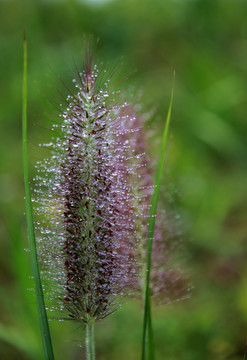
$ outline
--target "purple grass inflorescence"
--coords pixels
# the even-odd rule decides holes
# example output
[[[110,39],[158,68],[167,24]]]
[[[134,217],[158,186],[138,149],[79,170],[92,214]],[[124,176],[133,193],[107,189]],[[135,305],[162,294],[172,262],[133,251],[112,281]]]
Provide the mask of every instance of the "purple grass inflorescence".
[[[156,224],[153,242],[151,278],[150,288],[152,297],[156,304],[163,304],[187,298],[190,294],[187,275],[179,268],[179,264],[174,261],[177,249],[181,242],[181,225],[178,220],[178,216],[171,211],[167,203],[165,211],[158,209],[156,216]],[[141,239],[137,255],[139,259],[138,263],[141,264],[139,270],[142,275],[139,278],[139,288],[143,288],[143,280],[145,279],[148,224],[148,219],[152,193],[153,189],[153,172],[150,165],[151,165],[150,157],[146,154],[147,146],[147,137],[143,130],[144,120],[144,116],[136,115],[134,108],[130,106],[126,106],[122,111],[122,113],[129,116],[130,121],[125,122],[124,126],[130,129],[139,129],[131,134],[122,134],[122,142],[126,139],[131,140],[133,148],[141,155],[138,159],[138,163],[135,176],[138,176],[138,186],[135,190],[141,206],[138,210],[142,213],[136,225]]]
[[[140,214],[136,210],[136,199],[128,179],[135,176],[137,165],[129,165],[129,142],[121,143],[118,138],[124,133],[136,131],[121,129],[125,118],[131,121],[128,116],[118,116],[125,104],[119,105],[114,99],[115,93],[109,89],[108,80],[102,84],[100,73],[92,58],[87,56],[85,60],[84,71],[78,74],[78,81],[74,80],[77,92],[67,97],[67,110],[62,112],[61,135],[48,145],[51,149],[51,158],[37,165],[39,173],[37,178],[36,195],[40,204],[36,211],[43,217],[43,223],[38,225],[41,233],[41,238],[39,243],[40,255],[47,267],[43,272],[44,277],[48,278],[46,289],[52,300],[56,302],[55,309],[66,310],[70,317],[87,322],[91,319],[102,319],[110,313],[118,306],[120,297],[133,292],[137,285],[137,265],[134,255],[139,241],[135,225],[137,218]],[[58,125],[54,125],[57,131]]]
[[[86,52],[82,72],[77,71],[77,79],[73,80],[76,91],[71,91],[66,100],[67,109],[61,112],[61,122],[53,126],[53,131],[59,135],[53,137],[51,142],[44,145],[50,149],[50,158],[38,163],[35,189],[37,225],[40,234],[38,238],[39,257],[42,264],[42,276],[46,281],[44,286],[51,309],[65,312],[69,318],[88,323],[92,320],[103,319],[119,306],[121,297],[141,293],[142,277],[145,272],[147,228],[149,206],[153,187],[151,169],[147,166],[149,159],[146,153],[146,141],[141,129],[143,125],[143,118],[136,115],[133,107],[121,101],[121,95],[113,90],[110,84],[110,76],[94,64],[93,56]],[[167,258],[166,253],[168,238],[164,238],[161,228],[158,224],[154,241],[152,284],[152,292],[155,298],[164,299],[169,289],[174,289],[172,297],[169,301],[181,296],[186,288],[183,281],[177,273],[166,268]]]

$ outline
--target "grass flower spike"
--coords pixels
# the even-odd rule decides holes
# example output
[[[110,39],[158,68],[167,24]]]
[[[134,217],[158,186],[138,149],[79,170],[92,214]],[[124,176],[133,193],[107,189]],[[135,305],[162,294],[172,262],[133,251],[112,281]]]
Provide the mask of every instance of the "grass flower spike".
[[[128,178],[134,179],[137,165],[129,162],[130,145],[127,140],[123,144],[120,140],[123,133],[134,132],[134,129],[124,129],[124,121],[131,121],[130,115],[120,115],[122,108],[126,107],[126,103],[120,104],[114,99],[116,95],[109,87],[109,79],[105,80],[104,74],[94,65],[93,58],[86,54],[83,71],[77,74],[78,79],[74,81],[76,91],[69,94],[66,100],[67,109],[61,113],[61,123],[53,126],[53,131],[59,134],[51,143],[43,145],[50,148],[51,154],[50,158],[37,164],[38,175],[36,181],[37,213],[42,220],[36,224],[40,231],[39,252],[43,265],[43,277],[46,281],[45,289],[53,310],[63,311],[70,318],[80,321],[90,326],[98,319],[103,319],[119,306],[119,298],[131,294],[137,285],[137,266],[134,255],[138,244],[138,236],[135,225],[140,213],[136,211],[137,201]]]
[[[48,262],[50,271],[50,260],[55,260],[55,268],[59,270],[54,278],[58,281],[64,291],[64,297],[60,297],[60,307],[67,310],[70,316],[87,323],[92,319],[102,319],[112,311],[112,305],[116,303],[115,297],[131,287],[134,283],[135,273],[134,263],[129,250],[134,229],[133,218],[136,214],[133,208],[134,200],[130,187],[127,181],[128,174],[135,171],[127,167],[122,146],[117,140],[118,135],[115,124],[120,105],[110,107],[110,100],[106,106],[106,99],[113,95],[108,93],[106,89],[107,84],[102,88],[97,88],[98,71],[95,65],[93,70],[91,61],[86,63],[84,73],[79,73],[78,93],[73,96],[69,95],[67,99],[69,103],[67,110],[62,113],[63,121],[61,125],[62,131],[62,136],[56,139],[53,144],[47,144],[51,147],[53,155],[50,160],[45,162],[43,168],[39,165],[40,171],[50,176],[40,177],[48,190],[48,197],[43,197],[43,206],[40,210],[56,223],[56,228],[51,230],[41,229],[42,235],[47,237],[46,244],[42,239],[42,244],[48,249],[50,254],[43,252],[44,257],[49,256]],[[59,228],[59,242],[54,244],[54,235]],[[44,189],[40,190],[44,196]]]
[[[152,297],[156,304],[161,304],[168,303],[188,297],[189,289],[186,277],[178,268],[178,264],[174,263],[175,253],[181,241],[181,226],[176,214],[169,207],[168,201],[166,201],[166,209],[158,209],[156,213],[156,221],[153,241],[151,280],[150,284]],[[123,142],[127,140],[139,155],[135,158],[136,166],[136,170],[135,177],[138,176],[138,185],[135,190],[139,204],[137,211],[141,212],[136,225],[136,230],[139,234],[140,239],[137,257],[139,257],[138,265],[140,265],[139,270],[143,275],[138,278],[141,282],[145,276],[147,244],[146,240],[148,231],[148,220],[152,193],[154,189],[153,176],[153,170],[151,166],[151,160],[147,153],[147,134],[143,131],[145,119],[145,116],[137,115],[135,109],[131,106],[127,106],[121,111],[125,119],[128,114],[130,121],[124,123],[125,128],[132,129],[133,133],[123,133],[121,141]],[[133,161],[132,156],[129,160]],[[165,193],[163,196],[168,197]],[[140,284],[139,288],[143,287]]]
[[[162,218],[158,211],[149,216],[152,193],[155,192],[149,158],[146,154],[146,139],[142,130],[144,117],[136,114],[135,107],[123,101],[121,94],[111,86],[111,75],[96,65],[91,51],[86,48],[82,70],[77,72],[72,91],[67,87],[68,94],[65,100],[65,106],[61,105],[60,119],[52,126],[54,135],[49,143],[42,145],[50,150],[49,157],[37,164],[37,175],[35,180],[36,227],[39,233],[38,240],[39,259],[42,266],[42,275],[48,307],[63,317],[86,324],[86,339],[87,359],[94,359],[94,325],[97,320],[103,319],[118,308],[123,297],[142,294],[145,304],[145,315],[143,345],[146,340],[146,328],[148,324],[151,337],[151,327],[150,294],[160,303],[169,302],[183,296],[186,289],[185,282],[176,271],[169,267],[169,250],[174,247],[173,238],[162,225]],[[157,217],[157,228],[151,233],[147,223]],[[153,267],[151,270],[151,254],[150,241],[152,236],[153,250]],[[146,273],[151,276],[145,283]],[[147,253],[150,258],[147,268]],[[159,171],[161,176],[161,165]]]

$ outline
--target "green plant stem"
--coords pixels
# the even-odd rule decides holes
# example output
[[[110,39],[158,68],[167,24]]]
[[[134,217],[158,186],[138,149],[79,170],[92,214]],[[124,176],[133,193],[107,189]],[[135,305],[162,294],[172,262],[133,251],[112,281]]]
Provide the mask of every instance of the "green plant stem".
[[[95,353],[94,336],[94,323],[93,321],[89,321],[89,322],[86,326],[86,352],[87,360],[95,360]]]
[[[151,267],[153,242],[156,219],[156,217],[160,185],[164,166],[164,162],[166,153],[166,149],[171,113],[173,99],[174,79],[173,77],[173,83],[169,107],[164,130],[163,135],[160,154],[158,166],[155,178],[154,190],[152,195],[149,219],[148,232],[146,272],[145,289],[144,314],[143,326],[142,349],[142,360],[146,360],[147,359],[152,360],[155,358],[154,351],[153,340],[151,308],[150,289]]]
[[[148,348],[148,358],[151,359],[155,359],[154,349],[153,334],[152,322],[151,311],[151,307],[149,304],[148,321],[147,338],[148,340],[149,338],[148,344],[147,342]]]
[[[54,358],[52,345],[47,317],[44,300],[42,286],[40,276],[37,254],[36,244],[33,221],[33,216],[29,178],[28,156],[27,135],[27,42],[24,34],[24,56],[23,79],[23,91],[22,114],[22,130],[23,152],[23,164],[24,178],[25,190],[26,208],[27,224],[30,248],[30,254],[32,270],[34,281],[36,298],[39,318],[42,339],[44,352],[46,360],[53,360]]]

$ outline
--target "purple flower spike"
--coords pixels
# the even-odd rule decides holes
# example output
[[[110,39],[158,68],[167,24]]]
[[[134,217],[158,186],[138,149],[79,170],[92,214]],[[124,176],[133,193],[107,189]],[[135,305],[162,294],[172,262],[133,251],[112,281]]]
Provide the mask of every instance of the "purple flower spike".
[[[166,211],[163,212],[159,209],[156,216],[156,224],[153,242],[151,280],[151,295],[156,304],[163,304],[184,299],[190,295],[190,288],[186,274],[178,267],[178,263],[174,261],[175,253],[180,242],[180,225],[174,214],[169,210],[169,206],[166,206]],[[120,111],[124,120],[123,125],[125,129],[122,136],[122,142],[127,141],[132,144],[131,149],[134,148],[137,155],[135,164],[138,180],[138,186],[135,193],[138,194],[139,204],[137,211],[142,212],[137,225],[137,231],[140,235],[140,242],[137,256],[139,259],[139,272],[143,274],[140,278],[139,288],[142,289],[142,281],[145,277],[147,249],[148,220],[153,186],[153,176],[150,165],[150,157],[146,154],[147,144],[146,134],[143,131],[144,117],[139,115],[135,115],[134,107],[127,106]],[[126,132],[127,127],[131,132],[131,136]]]
[[[44,289],[50,310],[62,311],[72,319],[78,320],[87,324],[104,318],[119,307],[122,297],[141,293],[146,270],[147,230],[150,205],[153,186],[150,160],[146,153],[146,138],[142,130],[144,119],[140,116],[136,116],[134,107],[120,102],[121,98],[118,92],[112,91],[106,72],[98,69],[90,53],[86,51],[83,69],[73,81],[75,86],[66,99],[67,108],[60,113],[60,124],[54,124],[52,130],[58,134],[49,144],[42,144],[50,149],[50,157],[44,161],[37,164],[38,175],[35,180],[36,208],[36,227],[39,232],[38,240],[39,258],[42,265],[42,276],[45,281]],[[186,297],[188,293],[186,279],[171,261],[173,250],[177,241],[176,225],[158,211],[153,247],[151,278],[151,292],[154,299],[160,304]]]
[[[47,145],[52,149],[50,158],[37,165],[39,175],[36,179],[36,194],[38,201],[36,212],[42,220],[37,226],[40,231],[39,252],[43,265],[43,276],[46,280],[45,290],[52,303],[51,310],[63,310],[71,318],[87,323],[93,320],[103,319],[119,306],[119,298],[133,293],[138,281],[137,267],[135,256],[139,241],[136,225],[141,214],[137,209],[138,201],[132,188],[137,181],[137,164],[129,162],[130,154],[130,145],[120,141],[126,122],[131,121],[132,115],[125,116],[119,115],[126,104],[113,105],[115,93],[109,90],[107,79],[102,85],[102,74],[91,59],[86,59],[83,72],[78,73],[78,79],[74,80],[76,91],[67,97],[67,109],[61,113],[61,124],[53,126],[60,135]]]

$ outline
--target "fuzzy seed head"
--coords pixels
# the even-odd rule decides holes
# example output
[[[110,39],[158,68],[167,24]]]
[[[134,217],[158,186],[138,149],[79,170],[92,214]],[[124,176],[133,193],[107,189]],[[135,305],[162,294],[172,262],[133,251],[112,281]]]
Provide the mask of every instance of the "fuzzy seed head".
[[[90,55],[86,54],[82,72],[78,72],[73,87],[66,99],[66,109],[62,108],[59,123],[53,125],[52,130],[56,135],[49,144],[42,144],[50,150],[50,156],[43,161],[37,163],[37,175],[35,179],[35,207],[39,257],[42,268],[42,276],[45,281],[45,294],[51,310],[62,312],[70,318],[88,323],[92,320],[102,319],[119,307],[121,298],[131,295],[141,294],[146,273],[147,231],[148,220],[153,184],[150,160],[146,153],[147,141],[142,130],[144,118],[136,115],[134,108],[121,100],[120,93],[113,91],[106,72],[98,69]],[[164,216],[158,210],[153,246],[151,281],[151,294],[158,303],[170,302],[188,296],[188,288],[186,279],[171,261],[173,250],[178,242],[176,223],[170,222],[168,213]]]
[[[109,90],[108,81],[102,83],[98,67],[87,61],[83,72],[78,74],[78,79],[74,81],[76,91],[67,97],[67,109],[61,113],[61,124],[53,126],[58,134],[48,145],[52,156],[37,165],[39,174],[36,179],[37,214],[39,219],[37,226],[40,232],[39,251],[40,259],[43,264],[43,276],[46,280],[46,292],[54,310],[62,310],[72,318],[85,322],[104,318],[118,307],[120,297],[133,293],[137,285],[137,266],[135,258],[136,249],[139,243],[139,235],[136,230],[136,224],[141,213],[136,210],[138,200],[132,189],[138,164],[131,160],[135,156],[134,149],[130,157],[131,141],[121,142],[121,134],[135,131],[126,128],[124,124],[135,119],[130,114],[123,115],[122,110],[127,104],[113,104],[114,92]],[[132,186],[129,180],[131,176]]]

